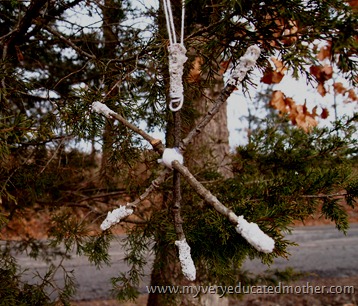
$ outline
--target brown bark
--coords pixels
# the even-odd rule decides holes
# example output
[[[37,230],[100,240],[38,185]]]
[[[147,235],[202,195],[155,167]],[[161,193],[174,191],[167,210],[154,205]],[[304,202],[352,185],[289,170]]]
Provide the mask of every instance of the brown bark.
[[[227,123],[227,103],[226,98],[220,106],[219,110],[209,122],[194,139],[187,155],[191,156],[191,160],[188,166],[194,169],[205,169],[209,167],[214,168],[225,178],[228,178],[232,176],[229,140],[229,133]],[[214,99],[217,99],[223,88],[224,87],[223,80],[218,78],[211,88],[207,88],[203,94],[194,100],[194,109],[200,114],[199,119],[195,124],[205,115],[209,112],[207,111],[212,108]]]
[[[111,59],[116,57],[115,50],[118,40],[117,35],[113,32],[113,28],[118,22],[117,18],[112,14],[111,9],[119,5],[112,0],[104,0],[104,5],[101,7],[103,16],[103,21],[102,28],[104,40],[104,48],[103,52],[104,57]],[[112,135],[112,127],[108,120],[105,124],[104,131],[102,137],[103,142],[102,149],[102,155],[100,172],[102,181],[108,188],[114,187],[115,181],[112,171],[111,172],[112,166],[110,160],[112,153],[113,136]],[[107,69],[111,69],[110,65],[108,65]]]
[[[224,101],[219,111],[210,122],[206,122],[203,126],[208,125],[198,132],[193,131],[192,135],[196,138],[187,138],[188,141],[180,144],[191,152],[185,156],[190,155],[193,159],[185,159],[185,163],[191,166],[205,167],[209,155],[212,164],[217,166],[218,171],[225,177],[231,176],[231,172],[227,166],[229,162],[229,151],[226,106],[226,101]],[[180,264],[178,260],[178,251],[174,245],[166,245],[160,239],[156,241],[156,253],[155,260],[151,277],[151,285],[165,285],[163,286],[173,285],[177,286],[200,285],[199,283],[191,282],[187,281],[182,274]],[[217,305],[216,296],[204,295],[199,298],[194,298],[192,294],[181,294],[171,295],[150,293],[148,300],[147,306],[168,305],[198,306],[207,305]],[[213,100],[218,97],[224,85],[222,80],[218,79],[214,87],[207,89],[204,93],[192,100],[196,111],[200,114],[198,120],[211,108]],[[185,203],[180,203],[181,198],[180,193],[180,185],[178,169],[175,169],[174,188],[174,203],[166,203],[171,206],[178,240],[183,238],[185,234],[182,230],[180,212],[181,207],[185,210]],[[166,138],[168,147],[174,146],[178,146],[178,138],[173,134],[179,134],[175,131],[174,116],[177,119],[179,112],[173,116],[169,115],[167,132],[169,133]],[[174,0],[172,2],[174,11],[175,23],[180,25],[181,0]],[[181,132],[186,133],[195,127],[198,121],[192,120],[190,124],[185,126],[186,121],[182,123]],[[161,30],[165,32],[165,21],[161,15],[159,21]],[[225,306],[228,300],[220,299],[221,306]],[[191,94],[185,93],[186,100]],[[168,206],[163,203],[163,207]],[[193,141],[190,146],[191,139]]]

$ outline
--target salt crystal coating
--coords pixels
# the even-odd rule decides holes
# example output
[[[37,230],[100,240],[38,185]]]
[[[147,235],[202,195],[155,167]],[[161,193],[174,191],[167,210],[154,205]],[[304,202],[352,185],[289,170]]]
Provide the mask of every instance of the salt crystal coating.
[[[270,253],[273,251],[275,243],[274,240],[263,232],[256,223],[248,222],[245,220],[243,216],[238,216],[238,224],[235,230],[244,237],[253,247],[259,251],[266,253]]]
[[[184,240],[179,240],[175,241],[175,245],[178,247],[179,253],[179,259],[180,261],[183,274],[189,281],[194,281],[196,278],[196,269],[190,253],[190,246],[187,244],[186,239],[182,239]]]
[[[260,48],[256,45],[254,45],[249,47],[245,53],[240,59],[239,63],[231,72],[230,79],[229,77],[228,84],[236,86],[243,80],[249,70],[255,66],[256,62],[260,55]]]
[[[176,160],[181,164],[183,164],[183,156],[180,152],[178,148],[166,148],[163,153],[162,159],[159,159],[158,162],[162,163],[167,167],[171,169],[172,169],[172,162]]]
[[[181,108],[184,99],[183,94],[184,90],[182,80],[184,65],[187,59],[186,54],[186,48],[180,44],[176,43],[168,46],[169,56],[169,64],[170,86],[170,95],[171,101],[169,106],[172,111],[177,111]],[[178,105],[174,107],[173,103],[178,103]]]
[[[111,227],[111,226],[120,222],[121,220],[122,219],[132,214],[134,209],[128,208],[125,206],[120,206],[119,208],[115,209],[111,212],[108,212],[106,219],[103,221],[100,227],[102,231],[106,230]]]
[[[112,118],[111,114],[115,114],[116,113],[109,108],[109,107],[104,104],[100,102],[96,101],[97,102],[93,102],[91,106],[92,111],[96,112],[103,115],[108,118]]]

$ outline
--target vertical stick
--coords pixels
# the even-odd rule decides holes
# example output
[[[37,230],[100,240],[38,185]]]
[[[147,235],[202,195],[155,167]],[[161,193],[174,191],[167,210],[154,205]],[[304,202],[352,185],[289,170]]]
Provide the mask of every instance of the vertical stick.
[[[185,240],[185,235],[182,226],[183,221],[181,215],[181,184],[180,173],[174,169],[173,174],[173,185],[174,189],[173,192],[174,198],[172,210],[174,219],[174,223],[178,241],[179,240]],[[181,115],[179,111],[173,113],[174,117],[174,147],[178,147],[181,140]]]

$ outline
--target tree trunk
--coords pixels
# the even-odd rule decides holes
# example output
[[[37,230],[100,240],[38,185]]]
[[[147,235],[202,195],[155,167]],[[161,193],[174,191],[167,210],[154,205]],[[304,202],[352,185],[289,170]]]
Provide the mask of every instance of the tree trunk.
[[[208,167],[215,168],[224,178],[228,178],[232,176],[230,151],[229,142],[229,134],[227,122],[227,102],[225,102],[219,111],[205,128],[194,140],[191,146],[188,150],[188,154],[191,158],[190,164],[190,168],[197,169],[205,169]],[[218,77],[213,84],[213,87],[205,90],[204,94],[194,100],[194,107],[199,115],[199,119],[208,112],[213,103],[212,101],[216,98],[224,87],[223,79]]]
[[[104,0],[104,5],[100,8],[102,8],[103,21],[102,28],[104,41],[103,54],[104,58],[112,59],[116,58],[116,54],[115,50],[118,43],[118,38],[114,30],[119,21],[113,13],[112,11],[114,8],[118,9],[118,3],[116,3],[112,0]],[[112,132],[113,134],[113,128],[107,120],[102,136],[103,145],[102,143],[102,152],[100,173],[101,179],[105,187],[113,188],[115,184],[115,180],[110,159],[112,155],[113,139]],[[111,89],[108,81],[104,80],[104,84],[100,84],[107,92]],[[111,80],[110,76],[111,75],[107,73],[109,80]],[[108,65],[107,69],[111,69],[111,65]]]
[[[210,166],[214,167],[226,178],[231,176],[228,136],[226,102],[220,111],[202,132],[193,142],[187,150],[185,155],[191,157],[185,159],[186,165],[193,170],[197,167],[203,168],[210,164]],[[199,286],[201,283],[190,282],[183,277],[178,257],[178,251],[174,245],[167,245],[159,239],[156,242],[156,250],[155,259],[151,276],[151,286],[175,286],[175,288],[182,288],[182,286]],[[203,294],[195,298],[195,294],[156,294],[150,293],[149,296],[147,306],[181,305],[182,306],[217,306],[220,302],[220,306],[224,306],[228,305],[228,300],[212,294]],[[191,99],[192,106],[199,115],[198,120],[206,113],[211,106],[213,101],[220,92],[224,85],[222,78],[218,78],[212,88],[206,89],[204,93]],[[172,134],[175,129],[171,114],[169,113],[167,130],[166,145],[169,147],[173,146],[174,142]],[[175,22],[179,30],[180,20],[181,4],[181,0],[172,0]],[[163,14],[159,18],[159,26],[164,37],[166,29]],[[195,126],[196,122],[192,119],[191,124],[181,127],[184,134]],[[185,93],[185,97],[190,97],[192,93]],[[167,206],[164,199],[163,210]]]

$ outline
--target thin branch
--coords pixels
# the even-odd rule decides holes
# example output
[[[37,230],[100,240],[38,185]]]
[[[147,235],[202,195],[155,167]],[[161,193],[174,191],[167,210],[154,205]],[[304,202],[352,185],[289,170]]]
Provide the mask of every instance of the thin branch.
[[[224,216],[233,224],[236,226],[238,225],[238,218],[235,213],[220,202],[217,198],[197,180],[185,166],[180,164],[177,160],[172,162],[172,167],[180,172],[180,173],[184,178],[191,186],[197,193],[199,195],[210,205],[217,211]]]
[[[144,193],[140,195],[137,199],[132,202],[126,204],[128,205],[125,206],[132,208],[136,208],[138,204],[144,200],[149,196],[151,192],[158,188],[165,180],[168,175],[169,175],[171,171],[167,168],[165,168],[156,179],[151,182],[150,186],[146,189]]]
[[[174,200],[173,204],[172,209],[174,220],[174,224],[178,240],[181,241],[185,240],[185,236],[182,224],[183,222],[181,215],[181,183],[180,174],[175,168],[173,171],[173,190]],[[180,111],[174,113],[174,146],[177,147],[179,146],[181,137],[181,116]]]
[[[188,134],[181,142],[179,148],[180,146],[181,151],[185,151],[186,148],[198,134],[202,133],[201,132],[205,127],[219,111],[221,106],[226,102],[228,98],[231,94],[236,88],[236,86],[227,84],[225,87],[221,92],[219,96],[215,101],[214,105],[212,107],[208,112],[199,122]]]
[[[150,143],[155,151],[161,154],[163,153],[165,148],[160,139],[157,139],[151,136],[144,131],[128,121],[125,118],[118,114],[114,112],[113,111],[110,115],[110,116],[116,119],[126,126],[126,127],[130,129],[141,136]]]
[[[339,197],[343,197],[347,195],[349,193],[345,192],[338,192],[340,193],[328,194],[312,195],[302,195],[299,197],[304,198],[326,198]]]
[[[249,47],[246,51],[244,55],[240,59],[239,64],[231,71],[231,75],[226,86],[224,88],[216,100],[213,106],[203,118],[199,122],[196,127],[191,130],[185,139],[181,142],[180,147],[181,150],[184,151],[188,144],[199,134],[218,112],[221,106],[226,102],[228,98],[237,87],[241,83],[245,77],[248,71],[255,66],[257,60],[260,54],[260,49],[255,45]]]
[[[86,67],[89,62],[88,60],[81,68],[75,71],[74,71],[60,79],[54,86],[53,89],[55,89],[58,85],[60,83],[65,79],[67,79],[71,76],[80,72]]]
[[[87,53],[87,52],[83,50],[68,39],[58,32],[49,26],[45,24],[44,28],[49,32],[60,39],[80,54],[85,56],[91,59],[95,60],[97,59],[95,55]]]
[[[117,191],[115,192],[111,192],[103,194],[100,194],[92,196],[85,197],[80,200],[77,201],[77,203],[85,202],[86,201],[98,199],[98,198],[111,197],[124,194],[126,192],[122,191]]]
[[[62,145],[64,141],[64,139],[62,138],[55,151],[52,155],[50,159],[48,160],[46,164],[37,175],[38,176],[42,174],[51,162],[54,159]]]

